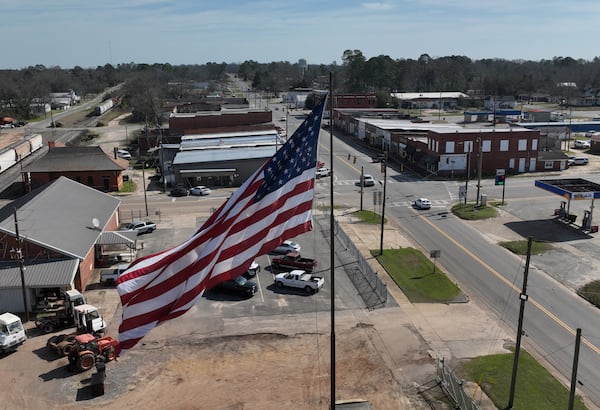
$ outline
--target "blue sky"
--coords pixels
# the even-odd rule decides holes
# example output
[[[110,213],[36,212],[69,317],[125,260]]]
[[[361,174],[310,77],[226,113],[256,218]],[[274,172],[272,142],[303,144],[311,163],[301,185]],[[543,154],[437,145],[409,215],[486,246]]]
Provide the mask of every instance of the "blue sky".
[[[367,58],[386,54],[394,59],[409,58],[416,59],[425,52],[433,57],[463,55],[473,59],[492,58],[539,60],[558,56],[592,60],[598,53],[600,2],[596,0],[503,0],[398,0],[392,1],[316,0],[280,1],[266,0],[249,1],[235,0],[208,1],[200,0],[105,0],[92,2],[77,0],[0,0],[2,52],[0,59],[0,69],[21,68],[38,64],[68,68],[78,65],[84,68],[107,64],[137,63],[204,64],[208,62],[242,62],[250,59],[263,63],[274,61],[297,62],[299,58],[306,58],[309,64],[341,63],[341,57],[345,49],[360,49]]]

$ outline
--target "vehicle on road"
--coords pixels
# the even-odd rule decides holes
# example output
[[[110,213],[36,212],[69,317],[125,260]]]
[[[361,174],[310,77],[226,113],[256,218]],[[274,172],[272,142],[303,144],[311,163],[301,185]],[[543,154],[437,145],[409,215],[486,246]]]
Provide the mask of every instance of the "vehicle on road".
[[[122,273],[126,271],[130,264],[128,262],[123,264],[119,264],[116,268],[112,269],[102,269],[100,272],[100,278],[99,282],[102,284],[115,284],[118,278]]]
[[[315,177],[318,178],[327,177],[331,175],[331,173],[330,169],[325,167],[320,167],[322,168],[318,168],[316,171]]]
[[[586,157],[573,157],[568,159],[568,164],[569,166],[576,165],[586,165],[589,163],[589,159]]]
[[[187,196],[189,195],[189,190],[186,188],[182,186],[177,186],[170,191],[170,195],[174,197],[178,197]]]
[[[426,209],[430,209],[431,207],[431,203],[429,199],[425,198],[419,198],[415,200],[414,204],[416,208],[421,210]]]
[[[281,273],[275,276],[275,284],[278,288],[289,287],[303,289],[308,293],[316,293],[324,284],[324,277],[315,276],[303,270],[292,270],[294,271]]]
[[[27,338],[20,317],[8,312],[0,315],[0,352],[4,353],[14,350],[19,346],[25,342]]]
[[[372,175],[366,174],[362,176],[358,184],[363,186],[364,187],[374,186],[375,184],[375,180]]]
[[[385,157],[385,154],[381,153],[382,154],[378,154],[372,157],[372,162],[377,163],[384,161]]]
[[[202,196],[208,195],[212,192],[211,191],[208,187],[204,186],[195,186],[189,190],[189,194],[191,195]]]
[[[590,148],[591,146],[590,142],[586,140],[576,140],[573,147],[583,149]]]
[[[257,287],[256,283],[250,280],[248,280],[242,276],[238,276],[237,278],[220,282],[214,289],[233,293],[245,297],[252,297],[256,293]]]
[[[283,242],[283,243],[272,250],[271,253],[280,254],[286,254],[290,252],[300,252],[301,248],[300,245],[290,240],[287,240]]]
[[[302,257],[298,252],[291,252],[285,255],[278,256],[272,257],[271,263],[272,267],[279,269],[282,268],[299,269],[311,272],[317,267],[317,262],[315,259],[307,258]]]

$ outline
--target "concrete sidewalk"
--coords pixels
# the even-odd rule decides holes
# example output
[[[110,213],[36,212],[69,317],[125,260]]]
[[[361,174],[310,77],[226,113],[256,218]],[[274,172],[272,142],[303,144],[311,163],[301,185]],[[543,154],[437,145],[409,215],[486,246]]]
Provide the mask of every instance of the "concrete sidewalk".
[[[411,303],[391,278],[383,269],[376,259],[371,257],[370,249],[380,249],[380,226],[359,223],[345,212],[346,216],[341,214],[336,218],[346,233],[386,284],[389,293],[399,306],[399,310],[394,309],[390,312],[383,308],[380,313],[377,308],[367,314],[381,338],[381,342],[386,346],[392,368],[400,372],[406,369],[407,339],[403,332],[404,326],[408,324],[421,338],[429,356],[433,359],[443,358],[453,368],[458,360],[493,354],[510,352],[504,346],[511,341],[510,330],[480,307],[472,300],[466,303],[446,304]],[[418,249],[399,228],[387,223],[384,233],[384,248],[412,247]],[[483,410],[496,408],[480,389],[469,385],[467,393],[478,392],[473,396]]]

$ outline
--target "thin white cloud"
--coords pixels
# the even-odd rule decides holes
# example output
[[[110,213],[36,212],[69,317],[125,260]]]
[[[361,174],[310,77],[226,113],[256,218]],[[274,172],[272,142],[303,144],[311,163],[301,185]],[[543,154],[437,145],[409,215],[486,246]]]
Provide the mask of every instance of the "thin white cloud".
[[[394,8],[394,5],[390,3],[384,2],[365,2],[367,3],[362,3],[361,6],[367,9],[372,10],[376,10],[385,11],[390,10]]]

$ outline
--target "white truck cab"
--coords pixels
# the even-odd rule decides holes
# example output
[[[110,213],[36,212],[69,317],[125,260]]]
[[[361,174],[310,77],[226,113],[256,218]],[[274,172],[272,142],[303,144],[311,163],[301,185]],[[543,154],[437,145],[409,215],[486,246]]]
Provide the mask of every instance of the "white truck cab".
[[[15,349],[26,341],[26,335],[21,321],[19,317],[11,313],[5,313],[0,316],[0,352],[6,352]]]

